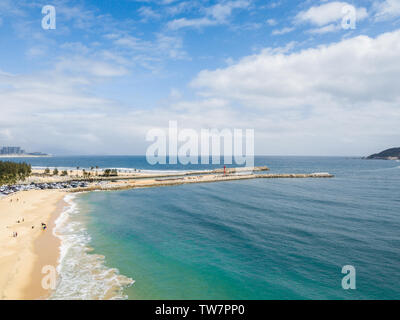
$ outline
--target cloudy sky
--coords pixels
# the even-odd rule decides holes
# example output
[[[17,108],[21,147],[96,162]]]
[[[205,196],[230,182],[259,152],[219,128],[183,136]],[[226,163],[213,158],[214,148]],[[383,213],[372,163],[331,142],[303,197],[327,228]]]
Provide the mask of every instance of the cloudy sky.
[[[238,128],[255,130],[255,153],[263,155],[365,155],[400,145],[400,0],[326,1],[261,0],[189,1],[161,0],[78,1],[62,0],[51,1],[0,0],[0,145],[18,145],[30,151],[40,151],[58,154],[144,154],[149,144],[144,138],[149,129],[167,127],[170,120],[178,121],[178,127],[183,128]],[[51,4],[56,8],[56,30],[42,29],[42,7]],[[356,14],[355,30],[342,23],[350,5]]]

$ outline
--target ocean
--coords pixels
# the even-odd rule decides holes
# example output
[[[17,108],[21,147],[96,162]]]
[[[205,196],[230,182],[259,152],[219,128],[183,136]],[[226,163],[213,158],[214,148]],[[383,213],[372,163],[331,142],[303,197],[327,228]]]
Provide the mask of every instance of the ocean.
[[[61,259],[58,269],[60,276],[53,298],[58,299],[274,299],[400,299],[400,163],[395,161],[374,160],[340,157],[256,157],[255,166],[267,165],[273,173],[328,172],[336,176],[331,179],[265,179],[198,184],[118,191],[84,193],[68,196],[68,205],[57,221],[55,232],[62,240]],[[83,168],[97,165],[104,168],[134,168],[144,170],[178,170],[209,169],[216,166],[149,166],[144,157],[55,157],[47,158],[17,159],[26,161],[37,167]],[[346,265],[353,265],[356,271],[356,290],[343,290],[341,268]]]

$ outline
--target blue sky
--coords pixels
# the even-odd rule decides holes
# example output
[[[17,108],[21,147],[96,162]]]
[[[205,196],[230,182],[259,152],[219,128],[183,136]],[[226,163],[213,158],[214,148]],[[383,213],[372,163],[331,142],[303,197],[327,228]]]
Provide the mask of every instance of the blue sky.
[[[364,155],[398,144],[398,134],[400,91],[396,85],[399,74],[400,49],[396,45],[399,39],[400,0],[329,1],[249,0],[215,1],[133,0],[111,1],[50,1],[0,0],[0,145],[20,145],[31,151],[37,150],[61,154],[144,154],[148,144],[145,140],[146,131],[155,127],[167,127],[170,120],[176,120],[184,128],[253,128],[255,132],[256,154],[335,155]],[[56,10],[56,30],[43,30],[41,23],[44,16],[41,12],[44,5],[53,5]],[[342,28],[343,8],[351,6],[356,12],[355,29]]]

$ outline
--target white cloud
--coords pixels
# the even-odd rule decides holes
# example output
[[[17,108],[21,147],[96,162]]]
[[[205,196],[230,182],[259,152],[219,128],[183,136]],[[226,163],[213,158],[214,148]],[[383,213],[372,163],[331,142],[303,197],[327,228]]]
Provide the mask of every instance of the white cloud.
[[[248,7],[249,6],[249,2],[244,0],[239,0],[235,1],[231,1],[223,3],[219,3],[207,9],[206,12],[217,21],[226,21],[227,18],[231,16],[233,9],[243,9]]]
[[[187,27],[192,27],[199,28],[208,26],[212,26],[218,24],[218,21],[205,17],[202,18],[190,19],[185,18],[175,19],[169,22],[168,24],[168,28],[174,30],[175,30]]]
[[[285,27],[285,28],[273,30],[272,33],[272,35],[281,35],[289,33],[295,30],[295,28],[291,27]]]
[[[319,6],[314,6],[308,9],[309,10],[302,11],[296,16],[295,21],[297,23],[309,23],[320,27],[336,22],[341,21],[343,17],[342,9],[347,6],[350,6],[350,3],[334,1],[323,4]],[[364,8],[356,8],[357,21],[360,21],[364,19],[368,16],[367,10]]]
[[[182,39],[179,37],[158,33],[153,41],[145,40],[132,36],[123,34],[111,34],[107,35],[107,38],[112,40],[115,47],[119,49],[130,49],[131,60],[133,56],[135,61],[145,66],[148,61],[158,61],[163,58],[176,59],[187,59],[187,53],[184,51]]]
[[[130,153],[143,154],[148,145],[144,139],[147,129],[168,126],[168,120],[177,120],[180,127],[193,128],[255,128],[256,154],[306,154],[341,155],[368,154],[399,141],[400,97],[397,82],[400,75],[400,30],[373,38],[361,36],[324,46],[294,52],[293,47],[285,48],[265,49],[261,53],[247,57],[225,68],[212,71],[202,71],[191,83],[200,96],[196,99],[189,101],[180,100],[180,93],[173,88],[168,102],[153,109],[145,109],[138,106],[122,107],[119,103],[90,94],[94,81],[88,73],[69,74],[68,68],[61,68],[45,74],[16,76],[0,72],[0,98],[2,102],[0,124],[0,144],[10,141],[42,151],[80,153]]]
[[[322,27],[309,30],[308,32],[316,34],[322,34],[330,32],[333,32],[341,29],[341,26],[337,24],[330,24]]]
[[[383,20],[387,20],[395,18],[400,16],[400,0],[386,0],[382,2],[375,2],[375,3],[374,7],[376,11],[375,16],[376,20],[380,21]]]
[[[67,21],[71,22],[75,28],[88,30],[100,22],[100,17],[96,15],[94,11],[88,10],[82,6],[79,5],[75,6],[69,4],[63,3],[57,3],[56,8],[57,18],[62,17]]]
[[[273,9],[278,7],[283,3],[280,1],[274,1],[276,2],[271,2],[268,4],[268,8],[269,8]]]
[[[58,71],[53,71],[47,73],[32,75],[12,75],[0,73],[0,86],[4,86],[0,92],[0,100],[2,101],[0,123],[0,144],[9,144],[10,141],[25,146],[32,151],[38,150],[47,151],[90,153],[107,149],[116,152],[124,143],[129,146],[126,136],[137,136],[140,131],[140,125],[129,128],[132,123],[133,117],[127,112],[121,109],[115,101],[94,96],[88,89],[94,84],[89,78],[67,75]],[[125,129],[126,134],[122,134]],[[119,137],[114,142],[115,137]]]
[[[158,19],[162,16],[160,14],[154,11],[151,7],[144,6],[138,9],[139,14],[143,17],[144,21],[146,21],[150,19]]]
[[[166,34],[157,34],[156,37],[156,42],[155,46],[157,51],[166,54],[169,58],[174,59],[184,59],[188,58],[186,53],[183,49],[183,44],[182,39],[177,37],[165,35]]]
[[[30,151],[40,150],[45,152],[79,154],[144,154],[148,144],[145,140],[146,132],[153,127],[168,127],[168,120],[177,120],[180,126],[187,127],[203,127],[221,124],[222,119],[234,121],[237,115],[230,112],[229,107],[225,101],[218,99],[202,99],[201,101],[179,102],[181,94],[177,89],[171,89],[169,105],[161,105],[153,110],[143,109],[133,106],[123,107],[116,101],[99,97],[90,92],[95,81],[85,77],[76,77],[64,74],[59,71],[33,75],[11,75],[0,72],[0,100],[2,101],[0,123],[0,145],[12,142],[18,145],[26,146]]]
[[[96,77],[115,77],[122,76],[128,74],[128,70],[122,66],[118,66],[114,65],[101,61],[79,57],[69,57],[65,58],[63,57],[57,62],[56,66],[56,70],[60,72],[65,72],[91,76]]]
[[[184,12],[186,12],[197,8],[198,10],[201,5],[196,1],[186,1],[184,2],[174,3],[174,4],[163,9],[168,15],[172,15],[172,16],[176,15],[181,14]]]
[[[292,98],[299,97],[303,100],[309,98],[311,102],[318,96],[342,101],[365,102],[376,100],[392,101],[400,98],[400,92],[397,88],[396,78],[400,73],[400,66],[398,62],[400,57],[400,31],[386,33],[376,38],[361,36],[345,40],[330,45],[307,49],[300,52],[284,54],[276,50],[266,49],[259,54],[244,58],[238,63],[225,69],[221,69],[214,71],[204,71],[192,82],[195,87],[206,89],[208,93],[226,96],[233,96],[245,101],[259,100],[265,102],[279,97],[280,104],[285,100],[289,106]]]
[[[235,9],[243,9],[249,7],[249,1],[245,0],[239,0],[235,1],[230,1],[214,5],[205,9],[205,16],[198,18],[181,18],[170,21],[167,25],[169,29],[175,30],[187,27],[201,28],[202,27],[224,24],[228,22],[228,18],[232,15],[232,11]]]
[[[276,50],[266,49],[259,54],[250,56],[229,67],[212,71],[202,71],[192,83],[202,97],[226,100],[230,106],[243,109],[243,122],[249,117],[254,117],[248,124],[253,126],[260,135],[265,137],[266,143],[274,150],[289,152],[290,148],[296,153],[301,153],[300,145],[305,155],[317,147],[322,151],[328,143],[330,152],[341,154],[359,154],[371,147],[379,148],[385,143],[390,144],[400,137],[397,127],[400,120],[400,92],[396,81],[400,76],[400,66],[398,62],[400,58],[400,30],[394,32],[383,34],[375,38],[360,36],[329,45],[312,48],[299,52],[283,53]],[[278,139],[279,143],[274,143],[270,139]]]

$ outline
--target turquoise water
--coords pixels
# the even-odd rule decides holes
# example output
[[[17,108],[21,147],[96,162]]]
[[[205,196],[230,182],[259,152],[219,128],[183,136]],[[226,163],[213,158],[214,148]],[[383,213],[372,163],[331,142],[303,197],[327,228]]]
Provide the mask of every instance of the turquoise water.
[[[253,180],[110,192],[98,192],[79,195],[77,203],[85,208],[85,218],[87,230],[91,237],[90,244],[95,253],[105,256],[105,265],[118,269],[121,274],[136,280],[133,285],[123,290],[130,299],[400,299],[400,293],[400,163],[388,161],[371,161],[341,158],[281,158],[275,159],[275,171],[329,171],[337,176],[333,179]],[[351,264],[357,269],[357,290],[345,290],[341,289],[342,266]],[[266,164],[273,167],[271,159],[265,158]]]
[[[74,200],[76,207],[59,231],[64,235],[65,249],[69,258],[62,262],[59,296],[75,287],[72,297],[79,298],[98,297],[100,292],[111,286],[120,289],[116,298],[143,299],[400,299],[400,163],[393,161],[364,160],[348,158],[284,157],[256,157],[256,165],[268,165],[272,172],[329,172],[336,175],[333,179],[268,179],[189,185],[111,192],[97,192],[81,194]],[[142,158],[111,158],[104,159],[106,167],[131,167],[151,170]],[[353,265],[356,269],[357,290],[343,290],[341,285],[343,265]],[[55,166],[70,166],[70,162],[79,163],[80,159],[72,158],[68,161],[51,158]],[[88,275],[94,267],[105,278]],[[81,160],[90,164],[99,158]],[[73,253],[71,248],[87,248]],[[131,279],[136,280],[133,285],[127,286]],[[35,159],[37,167],[43,159]],[[169,170],[169,166],[155,168]]]

